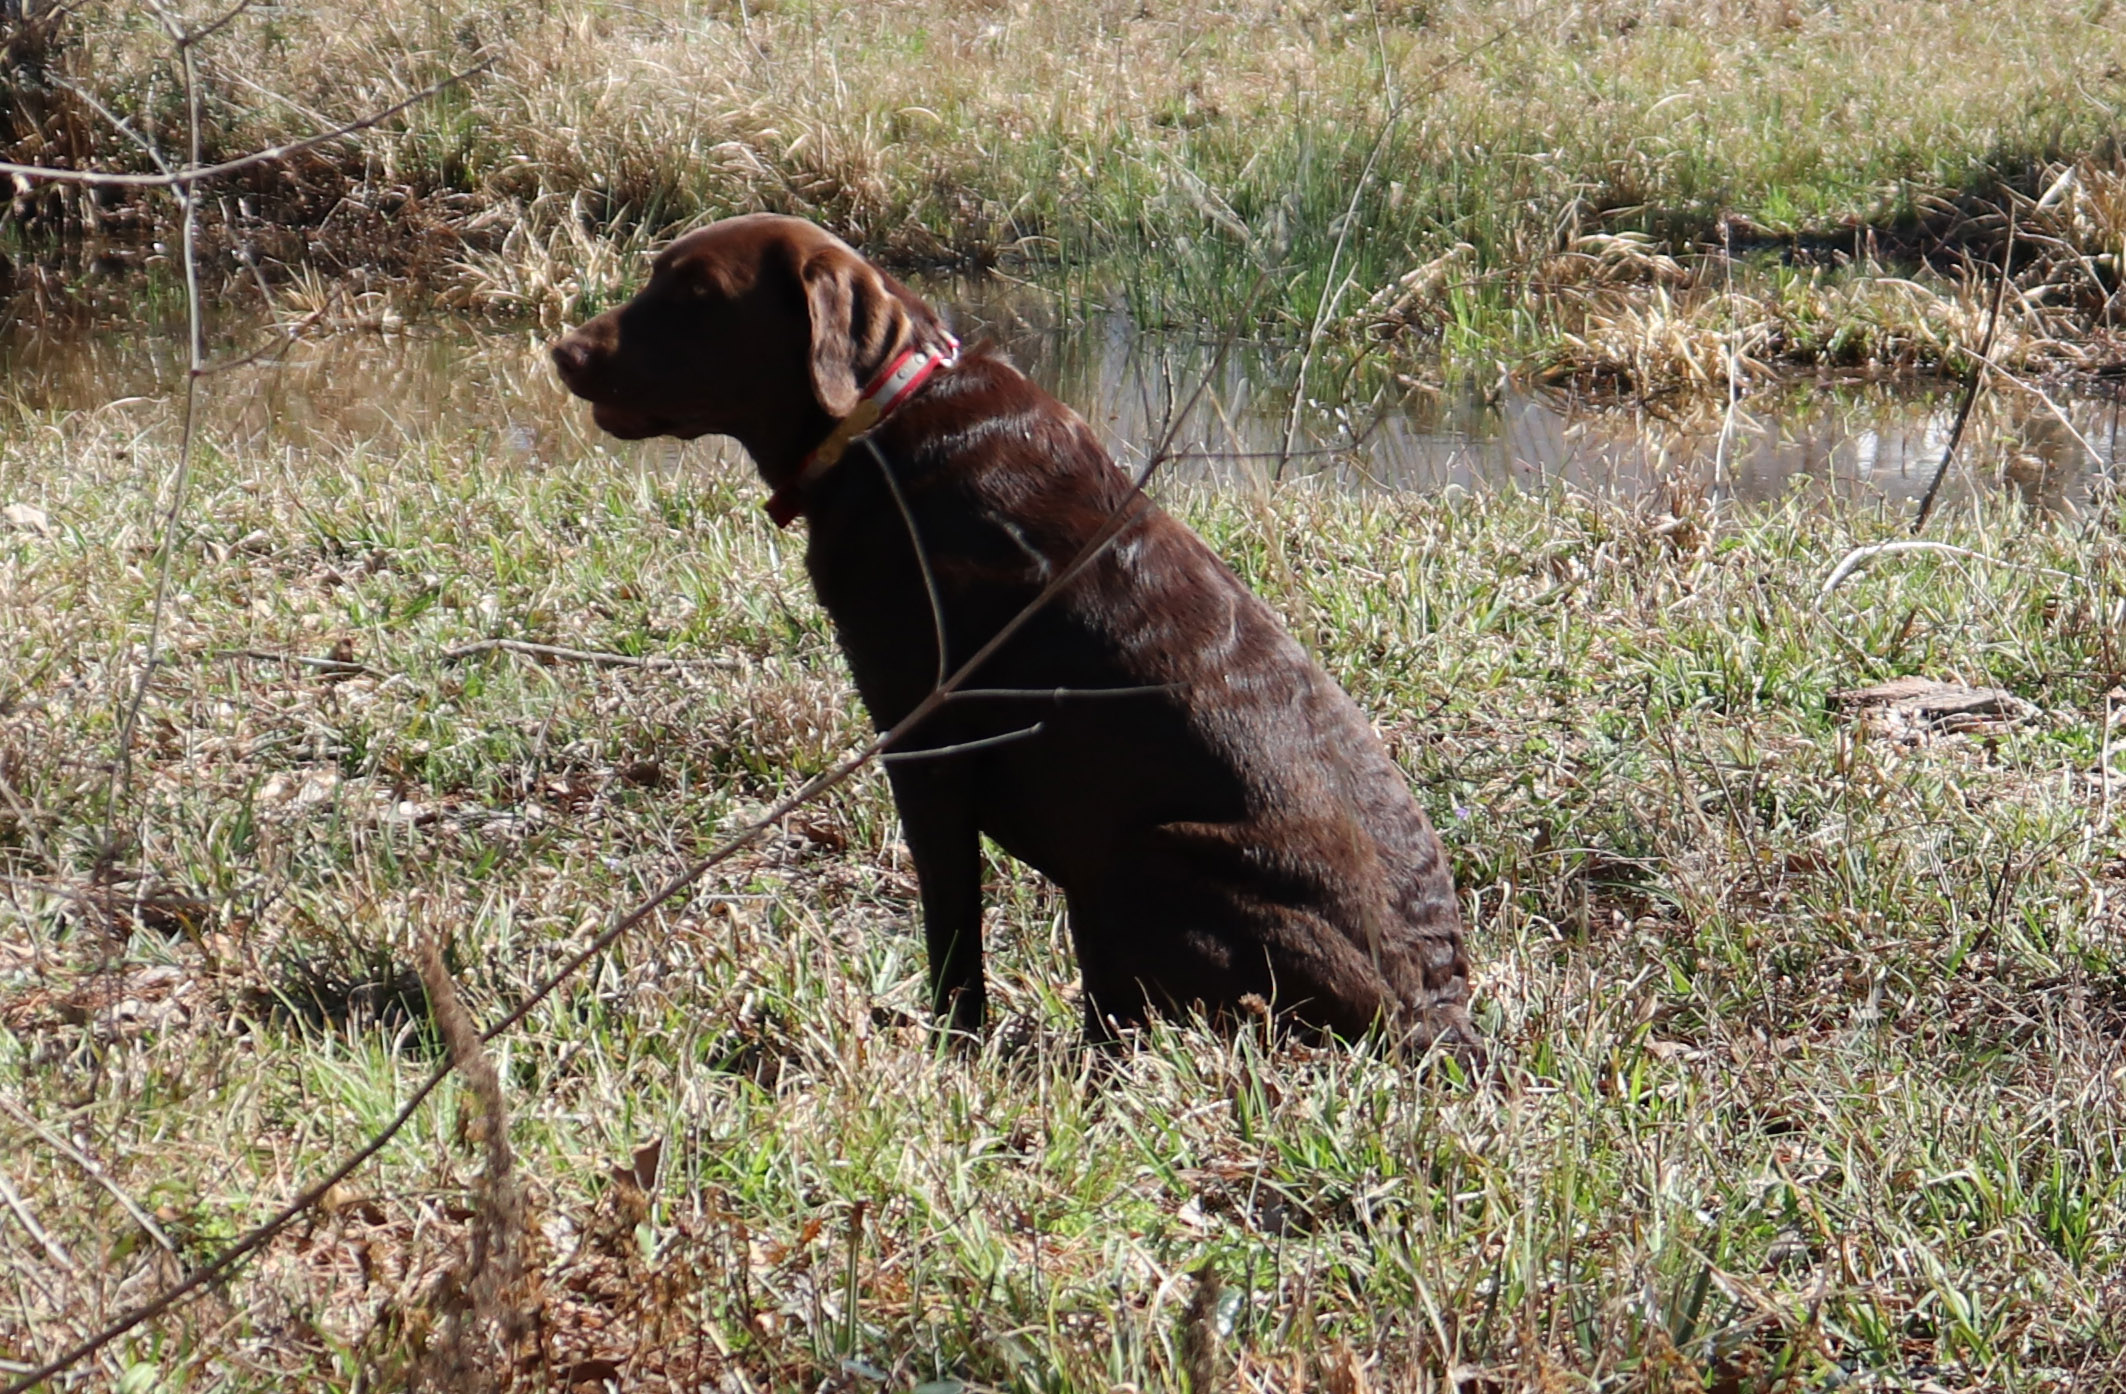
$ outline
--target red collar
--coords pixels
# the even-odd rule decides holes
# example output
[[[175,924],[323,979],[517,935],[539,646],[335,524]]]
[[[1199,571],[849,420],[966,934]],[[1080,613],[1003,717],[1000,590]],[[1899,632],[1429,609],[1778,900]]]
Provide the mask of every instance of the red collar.
[[[947,333],[944,349],[907,348],[879,372],[864,389],[856,406],[801,463],[795,474],[772,494],[764,507],[778,528],[786,528],[803,510],[803,496],[836,465],[849,444],[880,422],[916,392],[936,371],[956,365],[961,344]]]

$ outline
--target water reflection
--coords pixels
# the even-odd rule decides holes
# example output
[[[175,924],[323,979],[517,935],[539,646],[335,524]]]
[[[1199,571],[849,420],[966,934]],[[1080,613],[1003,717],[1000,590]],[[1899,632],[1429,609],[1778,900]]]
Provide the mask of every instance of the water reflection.
[[[1690,480],[1718,497],[1758,502],[1783,497],[1802,479],[1849,498],[1916,502],[1937,470],[1953,426],[1960,394],[1948,385],[1867,386],[1796,381],[1740,401],[1731,413],[1721,400],[1627,405],[1505,385],[1437,389],[1399,384],[1386,394],[1350,392],[1333,408],[1303,401],[1294,421],[1292,387],[1300,355],[1290,346],[1233,345],[1221,354],[1203,343],[1134,333],[1123,315],[1109,316],[1091,331],[1054,329],[1031,312],[976,303],[968,318],[1006,344],[1023,367],[1093,419],[1119,457],[1140,459],[1205,373],[1217,369],[1199,405],[1176,438],[1181,470],[1236,483],[1298,473],[1325,475],[1349,487],[1434,491],[1449,487],[1573,488],[1631,495]],[[2093,476],[2113,471],[2121,428],[2119,395],[2054,395],[2050,404],[2026,390],[1983,393],[1965,432],[1948,485],[1955,492],[2006,487],[2042,507],[2081,500]]]
[[[1142,459],[1206,375],[1211,375],[1173,440],[1176,474],[1234,485],[1309,474],[1355,489],[1546,488],[1556,485],[1634,495],[1686,480],[1728,499],[1780,498],[1800,481],[1856,499],[1909,503],[1925,490],[1949,436],[1958,401],[1951,390],[1794,384],[1738,404],[1592,406],[1563,394],[1512,387],[1431,389],[1392,381],[1333,401],[1292,400],[1299,355],[1290,345],[1234,344],[1224,351],[1180,336],[1140,334],[1118,313],[1068,328],[1045,319],[1037,301],[988,298],[959,286],[932,292],[941,303],[958,303],[962,334],[995,337],[1032,376],[1084,413],[1125,463]],[[604,439],[555,382],[538,335],[418,326],[401,334],[348,333],[311,337],[207,379],[204,424],[213,439],[254,448],[331,451],[456,441],[530,461],[572,458],[595,448],[660,463],[681,453],[668,441],[626,446]],[[2055,396],[2058,412],[2031,393],[2012,390],[1985,393],[1960,445],[1951,490],[2008,488],[2045,507],[2077,501],[2117,460],[2121,413],[2117,397]],[[145,433],[172,430],[184,366],[177,336],[96,334],[42,339],[21,335],[0,347],[0,393],[36,411],[91,412]],[[230,344],[231,357],[270,341],[270,331],[250,330]]]

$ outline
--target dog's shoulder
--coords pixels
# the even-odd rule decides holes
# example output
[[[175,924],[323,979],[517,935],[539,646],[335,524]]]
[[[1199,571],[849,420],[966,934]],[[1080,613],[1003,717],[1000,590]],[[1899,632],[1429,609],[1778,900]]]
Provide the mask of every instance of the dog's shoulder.
[[[1070,532],[1128,501],[1133,485],[1083,418],[1024,374],[996,346],[982,344],[970,347],[952,370],[941,374],[881,431],[882,443],[908,461],[913,476],[946,482],[977,508],[1008,515],[1023,525],[1038,525],[1048,518]]]

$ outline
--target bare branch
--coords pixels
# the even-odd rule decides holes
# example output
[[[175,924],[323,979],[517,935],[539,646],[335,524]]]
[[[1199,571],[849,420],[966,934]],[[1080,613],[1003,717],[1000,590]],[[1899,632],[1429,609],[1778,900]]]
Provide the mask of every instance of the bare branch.
[[[134,129],[126,119],[108,107],[90,90],[63,78],[54,77],[54,82],[80,99],[119,132],[138,145],[151,161],[168,176],[174,174],[158,147]]]
[[[741,671],[745,665],[736,659],[681,659],[655,655],[639,656],[613,652],[584,650],[504,638],[477,641],[445,650],[441,657],[445,663],[455,663],[490,652],[500,651],[559,661],[578,662],[604,666],[626,666],[661,671],[703,668]]]
[[[1938,491],[1945,479],[1990,364],[1990,355],[1998,327],[2006,289],[2010,279],[2017,235],[2016,206],[2010,202],[2006,244],[1988,313],[1985,331],[1973,363],[1960,406],[1936,472],[1922,498],[1911,528],[1914,535],[1922,531],[1933,510]]]
[[[202,25],[184,30],[180,36],[174,36],[181,45],[189,47],[211,37],[250,9],[255,0],[239,0],[236,4],[216,18]]]
[[[491,59],[445,78],[391,106],[334,129],[217,164],[188,168],[161,174],[122,174],[0,162],[0,175],[13,175],[28,179],[96,186],[159,188],[186,188],[255,166],[276,162],[374,127],[409,108],[492,68],[497,60]]]
[[[17,1220],[60,1269],[71,1274],[79,1275],[80,1267],[69,1253],[40,1225],[4,1171],[0,1171],[0,1198],[15,1215]]]
[[[2007,384],[2036,397],[2065,432],[2080,446],[2092,468],[2102,470],[2107,464],[2106,459],[2052,396],[2036,385],[1987,356],[1984,361],[1987,368]]]
[[[234,359],[202,365],[198,371],[202,375],[210,375],[241,368],[265,360],[277,358],[294,345],[305,331],[320,322],[330,306],[313,311],[297,320],[275,326],[282,336]],[[259,284],[262,295],[270,304],[270,292],[266,287],[255,263],[247,253],[243,259]]]
[[[43,1365],[21,1375],[0,1394],[24,1394],[223,1276],[286,1228],[289,1223],[318,1204],[329,1191],[361,1167],[402,1130],[428,1095],[449,1075],[454,1066],[447,1061],[435,1069],[380,1132],[326,1177],[304,1190],[267,1221],[262,1223],[182,1280]]]
[[[169,185],[181,211],[181,255],[184,274],[188,357],[179,452],[168,504],[159,529],[156,581],[140,678],[117,726],[117,757],[112,767],[103,836],[106,856],[116,845],[115,832],[120,809],[131,787],[133,733],[160,660],[161,636],[176,545],[176,533],[190,481],[195,453],[202,373],[206,361],[204,315],[198,264],[198,195],[190,182]],[[178,41],[187,110],[188,169],[198,169],[202,150],[202,115],[195,56],[160,3],[152,7]],[[156,155],[156,163],[168,173],[168,164]]]
[[[1385,147],[1399,125],[1407,105],[1395,85],[1393,69],[1384,51],[1381,56],[1384,93],[1388,99],[1388,110],[1349,199],[1340,223],[1315,317],[1295,376],[1284,441],[1285,453],[1271,473],[1272,480],[1280,479],[1294,447],[1305,390],[1305,380],[1329,318],[1353,279],[1348,274],[1340,283],[1337,278],[1350,233],[1356,224],[1358,207]],[[1526,26],[1525,19],[1510,22],[1476,45],[1440,58],[1426,78],[1435,83],[1449,70]]]
[[[985,699],[1061,701],[1166,694],[1183,690],[1183,684],[1167,683],[1108,688],[1072,688],[1060,687],[1051,689],[977,688],[961,688],[947,694],[948,700],[959,701]]]
[[[150,1214],[112,1180],[101,1165],[63,1137],[49,1129],[13,1101],[0,1099],[0,1105],[21,1124],[31,1130],[44,1142],[76,1165],[94,1182],[108,1193],[145,1233],[169,1253],[178,1253],[177,1246]]]
[[[221,650],[212,656],[219,660],[246,660],[316,668],[324,672],[354,676],[359,675],[384,676],[379,671],[358,662],[322,657],[279,653],[254,649]]]
[[[1847,554],[1826,577],[1819,593],[1819,601],[1877,556],[1910,552],[1926,552],[1952,556],[2074,581],[2086,579],[2067,572],[2005,560],[1956,545],[1928,540],[1905,539],[1857,547]]]
[[[867,434],[862,442],[877,464],[900,513],[919,566],[930,606],[937,654],[936,682],[942,684],[947,674],[949,660],[942,598],[924,545],[920,537],[914,518],[892,469],[873,439]]]
[[[16,825],[34,853],[48,867],[58,865],[48,843],[39,829],[36,815],[25,799],[7,778],[4,773],[0,773],[0,801],[6,804],[15,817]]]
[[[1037,722],[1029,726],[992,736],[979,738],[943,746],[884,752],[879,757],[883,762],[906,762],[955,755],[994,747],[1032,737],[1044,730],[1044,723]]]

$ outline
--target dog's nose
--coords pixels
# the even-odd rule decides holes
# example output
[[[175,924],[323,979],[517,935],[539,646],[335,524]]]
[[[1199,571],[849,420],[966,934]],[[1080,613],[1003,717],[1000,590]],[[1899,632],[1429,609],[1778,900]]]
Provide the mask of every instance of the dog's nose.
[[[555,340],[550,346],[550,353],[564,382],[573,387],[588,368],[591,356],[591,348],[576,334],[572,333]]]

